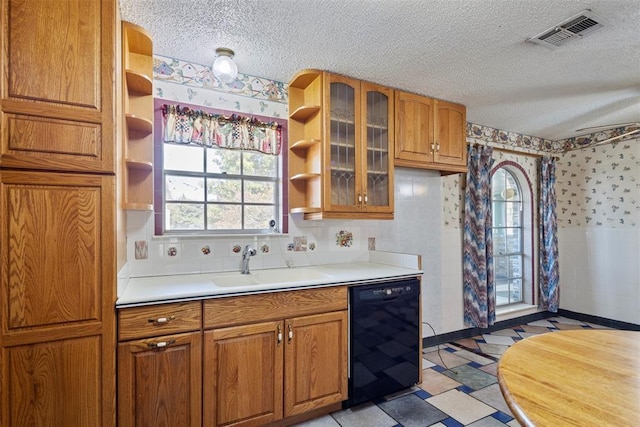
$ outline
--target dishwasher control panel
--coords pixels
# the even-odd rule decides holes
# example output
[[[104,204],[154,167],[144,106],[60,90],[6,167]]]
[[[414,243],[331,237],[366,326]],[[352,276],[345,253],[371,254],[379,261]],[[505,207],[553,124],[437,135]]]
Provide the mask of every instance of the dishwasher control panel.
[[[372,287],[358,290],[357,296],[359,300],[363,301],[368,300],[374,300],[398,297],[401,296],[413,295],[419,293],[419,283],[415,282],[396,283],[390,283],[380,286]]]

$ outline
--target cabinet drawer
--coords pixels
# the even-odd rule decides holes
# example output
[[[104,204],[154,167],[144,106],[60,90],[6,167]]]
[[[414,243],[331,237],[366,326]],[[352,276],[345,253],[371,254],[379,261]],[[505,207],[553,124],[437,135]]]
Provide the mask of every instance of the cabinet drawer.
[[[204,302],[204,328],[212,328],[251,323],[311,314],[343,310],[347,309],[347,286],[341,286],[295,291],[287,291],[244,296],[211,299]]]
[[[119,324],[118,333],[118,339],[121,341],[197,330],[201,328],[201,302],[186,302],[184,303],[175,303],[161,304],[153,306],[128,308],[119,310],[118,315]]]

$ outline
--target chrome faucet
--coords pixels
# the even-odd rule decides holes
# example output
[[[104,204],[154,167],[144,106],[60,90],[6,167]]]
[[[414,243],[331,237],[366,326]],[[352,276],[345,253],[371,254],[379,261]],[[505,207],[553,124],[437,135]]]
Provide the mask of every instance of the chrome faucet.
[[[250,257],[256,255],[256,249],[251,247],[249,246],[251,245],[246,245],[242,253],[242,267],[241,274],[250,274],[249,267],[249,265]]]

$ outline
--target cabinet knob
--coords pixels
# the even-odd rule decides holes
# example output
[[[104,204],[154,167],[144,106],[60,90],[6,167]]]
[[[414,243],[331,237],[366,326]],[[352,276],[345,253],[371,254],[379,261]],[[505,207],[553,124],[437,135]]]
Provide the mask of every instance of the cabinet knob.
[[[292,326],[290,323],[288,326],[288,341],[290,344],[293,338],[293,331]]]
[[[283,337],[282,330],[280,325],[278,325],[277,330],[277,345],[280,345],[282,341]]]

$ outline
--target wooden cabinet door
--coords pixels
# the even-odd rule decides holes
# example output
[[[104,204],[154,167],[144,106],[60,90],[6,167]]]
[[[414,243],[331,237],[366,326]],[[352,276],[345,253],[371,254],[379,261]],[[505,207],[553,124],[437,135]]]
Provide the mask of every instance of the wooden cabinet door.
[[[0,40],[3,69],[0,114],[3,141],[0,145],[0,166],[14,168],[108,172],[115,173],[114,138],[114,114],[115,12],[116,2],[112,0],[69,0],[52,2],[48,0],[1,0],[2,26]]]
[[[282,321],[269,322],[205,331],[204,374],[203,392],[204,426],[255,426],[281,419],[283,412],[283,362]]]
[[[0,425],[15,427],[50,426],[88,426],[113,425],[113,421],[102,424],[103,411],[113,410],[102,405],[101,374],[103,363],[108,363],[108,359],[101,358],[101,337],[93,336],[24,345],[0,349],[0,359],[2,367],[3,408]],[[112,402],[114,396],[104,396]]]
[[[361,155],[362,187],[363,197],[361,202],[362,210],[369,213],[384,213],[393,214],[394,174],[394,101],[392,89],[371,83],[361,82],[361,89],[361,116],[362,132]]]
[[[347,348],[347,311],[341,311],[295,318],[285,321],[287,340],[285,355],[285,417],[296,415],[324,406],[342,401],[347,398],[347,365],[348,361]]]
[[[362,173],[360,157],[361,143],[361,129],[360,122],[361,118],[360,81],[335,74],[325,73],[325,142],[325,165],[323,171],[323,210],[329,212],[360,212],[364,191],[361,180]]]
[[[465,106],[445,101],[436,100],[436,126],[437,132],[436,143],[435,162],[442,164],[462,166],[466,168],[467,151],[466,138],[466,110]]]
[[[434,132],[434,99],[410,93],[395,91],[395,98],[396,133],[395,140],[395,164],[399,166],[416,167],[433,162],[435,149]]]
[[[3,228],[0,243],[0,252],[2,263],[2,279],[0,283],[3,299],[2,333],[8,336],[21,336],[55,340],[48,329],[100,326],[105,309],[113,310],[114,299],[113,282],[105,281],[105,277],[113,279],[113,207],[114,189],[113,177],[93,175],[77,175],[8,171],[0,170],[0,217]]]
[[[10,379],[0,381],[0,425],[112,425],[115,421],[115,320],[113,314],[115,300],[114,223],[114,178],[109,176],[33,172],[0,170],[0,295],[0,344],[3,348],[0,360],[3,375],[10,375]]]
[[[190,333],[151,338],[118,344],[118,426],[123,427],[169,426],[174,427],[201,427],[201,386],[202,382],[201,355],[201,332]]]

